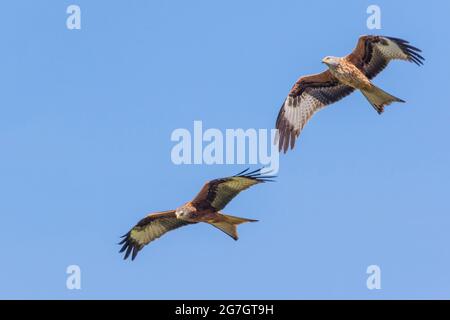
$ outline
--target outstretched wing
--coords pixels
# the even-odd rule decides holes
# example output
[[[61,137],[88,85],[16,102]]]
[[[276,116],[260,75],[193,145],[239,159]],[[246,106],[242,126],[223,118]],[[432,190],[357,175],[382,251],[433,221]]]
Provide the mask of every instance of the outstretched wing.
[[[289,93],[282,106],[279,112],[276,123],[276,129],[278,129],[278,134],[275,143],[278,143],[279,151],[287,152],[289,145],[292,150],[301,131],[313,114],[322,108],[343,98],[354,91],[352,87],[342,84],[327,70],[319,74],[301,77],[295,84]]]
[[[275,176],[272,176],[261,174],[261,169],[250,172],[247,169],[234,176],[212,180],[206,183],[196,197],[190,203],[199,210],[206,210],[217,211],[221,210],[236,196],[242,191],[256,184],[270,181]]]
[[[353,52],[347,56],[345,58],[359,68],[369,79],[373,78],[385,68],[391,60],[398,59],[413,62],[418,65],[422,65],[425,59],[420,54],[421,50],[409,44],[409,42],[405,40],[391,37],[366,35],[359,38],[357,45]]]
[[[154,214],[151,214],[139,221],[128,233],[123,236],[123,240],[118,244],[123,245],[120,252],[125,252],[124,259],[127,259],[131,252],[131,259],[134,260],[138,252],[146,245],[152,241],[160,237],[167,232],[189,224],[193,224],[194,223],[184,221],[176,218],[175,211],[171,210]]]

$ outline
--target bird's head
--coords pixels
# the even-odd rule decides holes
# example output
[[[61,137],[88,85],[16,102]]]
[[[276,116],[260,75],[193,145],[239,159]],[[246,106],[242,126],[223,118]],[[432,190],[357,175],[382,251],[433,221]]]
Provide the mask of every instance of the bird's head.
[[[334,67],[340,64],[340,58],[331,56],[328,56],[322,59],[322,63],[323,63],[330,67]]]
[[[176,209],[175,214],[178,219],[184,219],[188,218],[190,214],[193,211],[186,205],[184,205]]]

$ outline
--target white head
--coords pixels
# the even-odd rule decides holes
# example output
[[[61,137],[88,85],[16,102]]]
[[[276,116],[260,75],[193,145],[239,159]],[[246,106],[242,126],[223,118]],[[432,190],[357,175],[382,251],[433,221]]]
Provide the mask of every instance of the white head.
[[[191,210],[185,205],[182,206],[176,209],[175,214],[178,219],[184,219],[188,218],[191,212]]]
[[[322,59],[322,63],[324,63],[328,66],[331,67],[335,67],[339,65],[340,61],[341,58],[332,56],[328,56]]]

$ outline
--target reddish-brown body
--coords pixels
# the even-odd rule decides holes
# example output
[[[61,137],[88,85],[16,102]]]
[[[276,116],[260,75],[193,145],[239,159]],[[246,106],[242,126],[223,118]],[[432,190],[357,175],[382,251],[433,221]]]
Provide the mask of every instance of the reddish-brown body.
[[[353,87],[353,88],[362,90],[369,89],[372,85],[370,81],[363,73],[363,72],[354,65],[348,61],[346,59],[342,58],[337,66],[330,67],[330,72],[342,83],[349,86]]]
[[[185,221],[192,222],[206,222],[210,223],[223,221],[223,215],[222,215],[212,207],[204,209],[199,209],[194,205],[192,201],[190,201],[185,204],[176,210],[177,218]]]

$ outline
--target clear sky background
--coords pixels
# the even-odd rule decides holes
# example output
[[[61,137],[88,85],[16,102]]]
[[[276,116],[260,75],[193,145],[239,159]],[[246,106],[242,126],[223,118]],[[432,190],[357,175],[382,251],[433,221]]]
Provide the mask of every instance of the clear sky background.
[[[443,0],[417,4],[407,1],[182,1],[17,1],[2,2],[0,24],[1,45],[0,100],[0,241],[1,245],[0,298],[123,298],[127,299],[204,298],[450,298],[450,147],[449,65],[448,16],[450,5]],[[206,180],[234,174],[246,167],[241,165],[174,165],[170,158],[172,131],[177,128],[192,128],[194,120],[202,120],[206,128],[272,128],[282,101],[298,76],[324,70],[321,60],[324,55],[345,55],[354,48],[358,36],[369,32],[404,38],[422,49],[427,60],[423,67],[395,61],[373,81],[382,88],[408,102],[392,105],[379,117],[359,92],[318,113],[305,129],[294,151],[282,156],[277,183],[259,185],[239,195],[224,212],[261,220],[257,223],[242,225],[237,243],[208,225],[197,225],[172,232],[145,248],[133,262],[123,261],[117,244],[119,237],[149,212],[174,208],[192,198]],[[82,9],[82,29],[71,31],[66,28],[66,6],[75,3]],[[366,8],[373,3],[382,8],[382,30],[368,30]],[[67,265],[80,265],[82,290],[66,289]],[[373,264],[380,265],[382,290],[368,290],[366,268]]]

